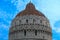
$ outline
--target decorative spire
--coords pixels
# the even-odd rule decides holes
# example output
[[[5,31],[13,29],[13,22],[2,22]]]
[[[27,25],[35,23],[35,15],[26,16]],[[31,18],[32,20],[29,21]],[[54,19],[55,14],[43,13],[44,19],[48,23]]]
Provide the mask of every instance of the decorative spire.
[[[31,1],[31,0],[30,1],[27,5],[26,8],[26,9],[31,10],[35,10],[35,6],[34,5]]]

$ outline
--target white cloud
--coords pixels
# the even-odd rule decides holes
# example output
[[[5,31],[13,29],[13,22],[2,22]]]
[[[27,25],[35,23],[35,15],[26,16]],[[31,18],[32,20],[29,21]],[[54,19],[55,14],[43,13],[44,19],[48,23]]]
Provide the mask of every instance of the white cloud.
[[[0,10],[0,21],[1,19],[0,24],[0,29],[2,28],[8,30],[9,28],[9,26],[11,22],[12,16],[11,14],[4,11]],[[2,30],[0,30],[0,31],[1,31]]]
[[[60,27],[56,28],[55,27],[55,31],[58,33],[60,33]]]
[[[6,30],[8,30],[9,29],[8,25],[7,25],[0,23],[0,30],[2,28]]]
[[[24,9],[26,4],[29,0],[11,0],[11,4],[12,2],[16,7],[18,11],[20,11]]]
[[[56,33],[60,33],[60,27],[52,27],[52,31],[53,29]]]
[[[60,24],[56,23],[57,24],[58,24],[56,27],[55,25],[56,20],[54,23],[51,21],[51,25],[52,31],[53,29],[56,33],[60,33],[60,26],[58,26]]]
[[[0,10],[0,18],[7,22],[8,23],[9,22],[10,24],[12,17],[13,19],[13,14],[7,13],[6,11]]]

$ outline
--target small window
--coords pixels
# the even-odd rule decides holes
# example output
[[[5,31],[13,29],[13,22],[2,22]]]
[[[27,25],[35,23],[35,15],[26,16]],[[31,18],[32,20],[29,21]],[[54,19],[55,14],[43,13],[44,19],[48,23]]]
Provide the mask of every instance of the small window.
[[[43,35],[43,40],[45,38]]]
[[[21,23],[21,20],[18,21]]]
[[[37,20],[33,19],[33,23]]]
[[[42,20],[40,20],[40,23],[42,23]]]
[[[35,35],[37,35],[37,30],[35,30]]]
[[[46,26],[48,24],[46,21]]]
[[[28,23],[28,20],[25,21]]]
[[[26,30],[24,30],[24,36],[26,36]]]

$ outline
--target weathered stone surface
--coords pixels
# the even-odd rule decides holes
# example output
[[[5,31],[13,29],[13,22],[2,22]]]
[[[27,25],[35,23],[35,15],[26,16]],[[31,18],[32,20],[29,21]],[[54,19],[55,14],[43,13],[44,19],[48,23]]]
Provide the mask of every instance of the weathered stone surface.
[[[9,40],[52,40],[52,31],[50,26],[49,21],[42,13],[37,11],[34,6],[34,5],[30,3],[26,6],[28,7],[24,10],[26,11],[23,11],[16,16],[14,20],[13,18],[13,21],[12,21],[9,33]]]

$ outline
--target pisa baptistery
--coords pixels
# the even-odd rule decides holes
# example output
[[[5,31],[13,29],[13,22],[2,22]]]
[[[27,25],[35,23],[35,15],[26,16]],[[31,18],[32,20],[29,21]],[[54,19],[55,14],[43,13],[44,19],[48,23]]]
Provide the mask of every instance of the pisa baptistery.
[[[52,29],[51,29],[49,21],[45,15],[41,12],[37,10],[36,9],[34,5],[33,6],[33,2],[32,4],[31,2],[27,4],[25,9],[17,14],[15,18],[12,20],[10,29],[9,30],[9,40],[52,40]]]

